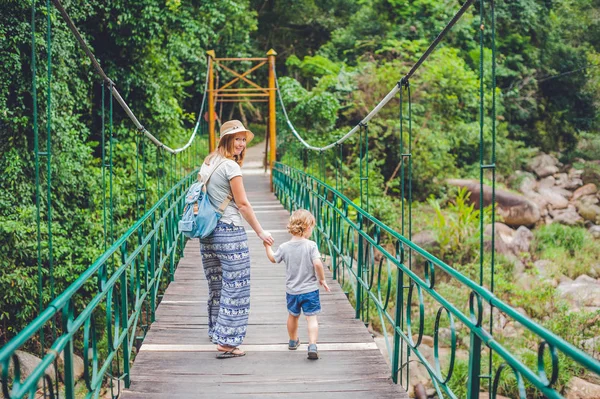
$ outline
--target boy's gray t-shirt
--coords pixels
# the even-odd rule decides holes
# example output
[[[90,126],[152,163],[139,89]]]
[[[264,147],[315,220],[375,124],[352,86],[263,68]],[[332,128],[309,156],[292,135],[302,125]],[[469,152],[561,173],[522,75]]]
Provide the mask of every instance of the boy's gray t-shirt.
[[[204,182],[210,174],[216,167],[218,168],[210,177],[207,187],[208,197],[212,206],[217,210],[228,195],[232,195],[230,180],[237,176],[242,176],[241,167],[233,160],[228,159],[223,162],[224,157],[216,157],[211,160],[210,165],[202,163],[200,174]],[[237,226],[242,226],[242,218],[238,208],[233,199],[226,208],[220,221],[227,224],[233,224]]]
[[[286,293],[294,295],[302,294],[314,291],[319,289],[318,282],[314,267],[313,260],[321,258],[320,257],[316,242],[306,239],[294,240],[283,243],[273,255],[277,263],[284,261],[286,265]]]

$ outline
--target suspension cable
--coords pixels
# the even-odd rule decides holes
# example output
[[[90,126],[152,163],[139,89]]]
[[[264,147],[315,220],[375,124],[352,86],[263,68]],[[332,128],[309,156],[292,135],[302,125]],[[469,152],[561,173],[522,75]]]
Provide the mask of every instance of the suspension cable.
[[[52,0],[83,50],[91,61],[96,71],[108,85],[112,88],[111,92],[113,96],[139,131],[140,131],[158,147],[163,149],[168,152],[174,154],[181,152],[187,149],[192,143],[199,127],[202,116],[202,110],[206,97],[208,82],[208,73],[206,73],[205,89],[203,95],[202,104],[195,127],[188,142],[182,147],[175,149],[171,148],[162,142],[149,132],[139,121],[118,91],[114,83],[105,73],[99,63],[81,35],[72,20],[59,0]]]

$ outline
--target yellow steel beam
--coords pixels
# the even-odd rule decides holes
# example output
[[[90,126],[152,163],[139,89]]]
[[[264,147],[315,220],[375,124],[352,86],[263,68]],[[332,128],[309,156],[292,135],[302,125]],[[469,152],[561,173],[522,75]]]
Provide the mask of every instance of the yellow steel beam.
[[[221,89],[227,88],[227,87],[232,85],[238,81],[262,66],[266,64],[266,62],[261,62],[261,63],[248,70],[244,72],[238,77],[233,79],[229,82],[222,86]]]
[[[268,59],[269,58],[251,57],[249,58],[215,58],[215,61],[267,61]]]
[[[255,83],[230,68],[224,65],[220,64],[217,64],[221,67],[235,76],[239,77],[238,78],[243,80],[252,86],[259,89],[262,89],[262,87],[261,87]]]
[[[273,193],[273,172],[274,164],[276,161],[276,116],[275,89],[276,88],[275,81],[275,58],[277,54],[272,48],[267,53],[269,61],[269,112],[269,128],[270,150],[270,164],[271,172],[270,176],[271,184],[271,190]]]

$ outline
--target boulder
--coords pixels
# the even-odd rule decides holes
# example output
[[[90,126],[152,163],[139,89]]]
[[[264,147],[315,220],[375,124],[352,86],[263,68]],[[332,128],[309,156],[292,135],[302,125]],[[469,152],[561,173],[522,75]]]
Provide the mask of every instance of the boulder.
[[[586,220],[590,221],[595,224],[600,224],[600,206],[578,202],[578,213]]]
[[[74,379],[77,380],[83,377],[84,373],[84,360],[80,357],[74,354],[72,358],[73,362]],[[63,369],[64,367],[64,352],[61,352],[59,357],[58,360],[59,369]]]
[[[600,226],[596,225],[592,225],[589,229],[588,231],[593,235],[593,237],[597,239],[600,238]]]
[[[556,276],[560,276],[559,268],[556,264],[549,260],[541,260],[537,260],[537,261],[533,263],[534,268],[536,269],[539,275],[543,279],[550,279]]]
[[[422,231],[412,236],[412,242],[429,252],[434,252],[439,249],[439,244],[432,231]]]
[[[568,199],[563,196],[562,193],[554,189],[544,188],[538,190],[539,194],[544,197],[544,198],[552,209],[562,209],[566,208],[569,204]]]
[[[523,196],[500,189],[496,189],[496,198],[498,214],[502,216],[505,224],[510,226],[533,225],[540,220],[540,210],[537,205]],[[477,209],[479,207],[480,185],[478,181],[474,180],[458,179],[451,179],[446,182],[451,185],[466,188],[471,194],[470,199]],[[491,187],[484,185],[483,201],[485,207],[491,203],[492,195]]]
[[[519,190],[524,193],[530,192],[534,191],[537,187],[537,183],[536,179],[534,175],[527,172],[525,172],[517,171],[522,173],[520,174],[525,176],[523,178],[519,187]]]
[[[578,377],[573,377],[570,381],[568,385],[565,398],[568,399],[600,399],[600,385],[593,384],[585,380]]]
[[[559,171],[558,166],[559,162],[554,156],[542,153],[532,159],[528,165],[529,169],[541,178],[553,175]]]
[[[530,247],[531,243],[534,238],[533,234],[528,228],[524,226],[520,226],[513,237],[513,250],[516,254],[523,253],[527,253],[530,251]]]
[[[595,308],[600,307],[600,282],[593,278],[586,275],[581,275],[576,280],[569,282],[568,281],[560,283],[557,288],[560,295],[571,302],[575,307],[580,308],[590,307]]]
[[[596,360],[600,360],[600,336],[595,337],[584,340],[583,340],[579,343],[583,350],[594,357]]]
[[[583,225],[584,219],[578,214],[576,209],[574,205],[570,204],[566,209],[558,210],[552,210],[548,213],[553,217],[553,220],[551,221],[571,226],[578,225]]]
[[[556,180],[553,176],[547,176],[539,181],[537,185],[537,190],[553,188],[555,186]]]
[[[600,203],[600,199],[597,195],[593,194],[595,195],[586,195],[581,197],[576,201],[579,203],[587,205],[597,205]]]
[[[596,185],[592,183],[590,183],[581,187],[574,191],[572,198],[573,202],[574,201],[584,196],[597,194],[596,193],[598,192]]]
[[[19,360],[20,370],[20,378],[22,382],[38,367],[41,362],[40,358],[32,354],[20,350],[16,350],[15,353]],[[56,375],[53,363],[45,369],[45,374],[49,376],[52,381],[56,381],[54,380]],[[8,376],[12,379],[14,376],[14,365],[12,361],[9,364]],[[37,385],[38,389],[43,389],[43,378],[40,378]],[[0,371],[2,370],[2,366],[0,364]]]
[[[519,263],[519,258],[523,252],[529,252],[531,241],[534,239],[533,234],[526,226],[520,226],[516,231],[505,224],[501,223],[495,223],[495,249],[496,253],[501,254]],[[492,224],[487,224],[484,229],[485,242],[484,242],[486,250],[491,250]]]

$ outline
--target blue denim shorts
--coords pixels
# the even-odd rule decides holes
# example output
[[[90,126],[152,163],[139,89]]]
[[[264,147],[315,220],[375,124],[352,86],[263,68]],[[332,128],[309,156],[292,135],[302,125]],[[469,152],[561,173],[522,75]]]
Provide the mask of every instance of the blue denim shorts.
[[[308,293],[295,295],[286,293],[287,307],[289,313],[294,316],[300,316],[301,311],[307,316],[315,315],[321,312],[321,307],[319,293],[319,289]]]

